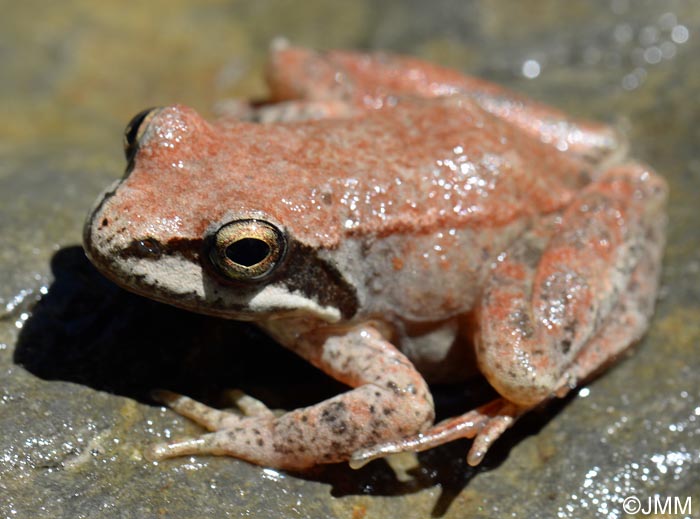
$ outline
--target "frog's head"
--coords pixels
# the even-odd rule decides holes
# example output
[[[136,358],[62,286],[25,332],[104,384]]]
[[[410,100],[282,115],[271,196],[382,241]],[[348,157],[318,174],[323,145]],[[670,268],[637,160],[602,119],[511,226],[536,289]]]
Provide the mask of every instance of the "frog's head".
[[[301,223],[285,200],[291,199],[288,172],[276,162],[290,141],[282,136],[270,136],[268,130],[255,136],[261,125],[246,122],[214,127],[189,108],[175,106],[145,111],[135,116],[126,128],[124,146],[128,164],[125,176],[102,195],[88,216],[84,232],[85,249],[90,260],[108,277],[125,288],[160,301],[198,312],[244,320],[256,320],[293,315],[309,316],[331,322],[350,317],[356,312],[358,303],[355,289],[322,252],[324,248],[308,231],[314,220]],[[264,155],[260,152],[276,146],[276,151]]]

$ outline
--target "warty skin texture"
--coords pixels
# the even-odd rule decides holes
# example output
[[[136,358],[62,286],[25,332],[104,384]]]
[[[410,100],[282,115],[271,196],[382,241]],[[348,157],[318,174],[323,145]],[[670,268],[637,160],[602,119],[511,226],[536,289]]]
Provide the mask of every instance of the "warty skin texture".
[[[194,311],[257,323],[282,344],[353,389],[329,400],[277,417],[262,405],[241,406],[248,416],[222,412],[169,392],[160,392],[162,402],[213,432],[199,438],[156,445],[148,453],[154,459],[187,454],[224,454],[279,468],[302,469],[315,464],[350,460],[354,466],[394,452],[423,450],[461,437],[475,438],[468,462],[478,464],[494,440],[524,412],[554,396],[560,396],[613,360],[645,331],[653,308],[664,237],[666,185],[649,167],[627,159],[625,142],[607,126],[578,120],[489,83],[410,58],[342,52],[320,53],[283,46],[273,52],[269,74],[271,101],[209,123],[193,110],[179,105],[153,110],[129,130],[129,165],[124,179],[109,189],[92,210],[84,229],[88,257],[112,280],[140,294]],[[220,230],[232,222],[263,221],[282,244],[269,272],[259,280],[232,279],[219,265],[230,253],[211,254]],[[471,412],[433,426],[433,403],[425,380],[456,380],[479,368],[502,398]]]

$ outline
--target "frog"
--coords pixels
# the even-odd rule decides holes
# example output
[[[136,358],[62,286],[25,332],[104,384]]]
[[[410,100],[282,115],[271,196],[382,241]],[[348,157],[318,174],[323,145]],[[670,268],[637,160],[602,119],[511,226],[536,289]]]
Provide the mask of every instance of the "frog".
[[[136,115],[125,130],[126,173],[97,200],[84,226],[84,247],[89,259],[105,276],[132,292],[190,311],[253,323],[278,342],[346,386],[346,391],[307,407],[276,412],[249,395],[239,397],[237,410],[217,409],[178,393],[157,389],[155,399],[209,431],[199,436],[156,443],[144,451],[149,461],[193,455],[225,455],[279,470],[302,471],[321,464],[347,462],[353,467],[398,453],[423,451],[459,439],[471,439],[467,463],[478,466],[494,442],[524,414],[579,387],[611,365],[645,334],[653,315],[665,238],[667,183],[648,165],[630,158],[624,134],[612,126],[575,117],[495,84],[417,58],[383,52],[315,51],[286,44],[273,46],[266,75],[270,93],[264,102],[236,103],[237,108],[209,122],[184,104],[155,108]],[[483,376],[498,396],[468,412],[435,423],[435,408],[429,382],[464,382],[477,374]]]

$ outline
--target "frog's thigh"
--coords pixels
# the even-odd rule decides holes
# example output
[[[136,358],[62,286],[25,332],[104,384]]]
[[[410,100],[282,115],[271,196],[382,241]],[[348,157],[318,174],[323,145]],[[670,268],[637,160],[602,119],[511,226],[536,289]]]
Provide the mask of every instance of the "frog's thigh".
[[[273,48],[268,78],[275,99],[292,99],[323,100],[359,97],[365,92],[371,100],[382,95],[397,94],[433,97],[449,92],[469,95],[484,109],[529,134],[537,137],[557,148],[585,156],[596,162],[625,147],[614,129],[602,124],[574,119],[559,110],[523,97],[496,84],[415,58],[381,53],[370,54],[340,51],[322,53],[290,46]]]
[[[621,295],[617,304],[601,329],[584,347],[572,365],[564,374],[558,385],[556,395],[562,397],[580,381],[590,376],[613,360],[631,344],[640,339],[646,329],[654,307],[660,270],[663,238],[659,235],[664,231],[659,224],[650,229],[649,239],[644,245],[645,250],[632,274],[625,290]]]
[[[631,276],[626,289],[599,332],[587,343],[553,388],[557,396],[562,397],[580,380],[586,378],[612,360],[630,344],[641,337],[645,330],[654,305],[660,263],[662,236],[662,225],[655,225],[649,231],[649,238],[644,244],[645,250]],[[504,399],[498,399],[463,415],[448,419],[415,436],[401,439],[364,449],[353,454],[351,465],[356,468],[376,458],[404,451],[420,452],[460,438],[474,438],[467,459],[469,464],[475,466],[480,463],[492,444],[527,410],[529,406],[519,406]]]
[[[571,386],[580,377],[592,372],[639,337],[646,328],[655,292],[663,243],[665,183],[652,172],[640,165],[628,164],[606,171],[599,180],[585,189],[562,216],[561,224],[550,229],[536,228],[516,244],[495,268],[485,290],[479,311],[479,332],[476,338],[478,362],[481,370],[498,392],[508,400],[523,407],[530,407],[549,397],[564,384]],[[645,310],[637,314],[635,328],[625,331],[620,323],[631,320],[636,308]]]
[[[432,422],[434,415],[431,396],[424,381],[407,359],[371,327],[359,327],[344,334],[328,338],[319,345],[307,342],[293,349],[332,376],[356,388],[310,407],[292,411],[280,416],[227,417],[201,408],[213,420],[207,425],[222,424],[222,429],[195,439],[167,443],[154,446],[148,454],[151,460],[190,454],[214,454],[234,456],[262,465],[286,469],[301,469],[317,464],[347,460],[352,452],[370,445],[417,433]],[[190,413],[185,414],[205,423]]]

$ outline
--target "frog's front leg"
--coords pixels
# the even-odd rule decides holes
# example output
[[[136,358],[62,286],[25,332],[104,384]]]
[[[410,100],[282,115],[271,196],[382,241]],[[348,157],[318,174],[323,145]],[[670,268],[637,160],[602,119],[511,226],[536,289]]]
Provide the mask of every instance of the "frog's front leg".
[[[401,437],[416,434],[431,424],[434,417],[432,398],[425,382],[407,358],[370,326],[366,325],[334,334],[308,333],[300,335],[289,347],[335,378],[353,387],[350,391],[309,407],[288,412],[278,417],[264,411],[245,417],[212,409],[189,399],[166,393],[163,400],[172,403],[175,410],[215,431],[198,438],[155,445],[147,454],[151,460],[193,454],[227,455],[244,459],[257,464],[284,469],[299,470],[318,464],[347,460],[354,451]]]

